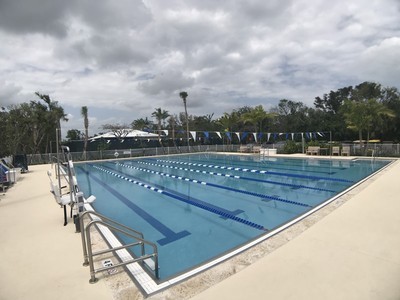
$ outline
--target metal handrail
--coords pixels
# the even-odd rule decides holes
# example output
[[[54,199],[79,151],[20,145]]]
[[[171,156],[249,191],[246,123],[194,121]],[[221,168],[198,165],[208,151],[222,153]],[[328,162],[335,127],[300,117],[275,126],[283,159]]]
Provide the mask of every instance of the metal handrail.
[[[91,284],[96,282],[99,280],[95,277],[95,273],[103,271],[112,268],[129,264],[136,262],[141,262],[150,258],[154,258],[154,272],[157,279],[159,278],[158,267],[158,252],[156,244],[155,244],[144,239],[142,233],[110,219],[94,211],[84,211],[79,218],[80,223],[82,244],[84,260],[83,266],[90,266],[90,273],[91,277],[89,281]],[[135,242],[112,248],[93,252],[92,248],[90,230],[91,227],[97,224],[103,225],[111,230],[119,232],[136,240]],[[97,269],[94,268],[93,256],[99,255],[124,249],[134,246],[138,246],[139,244],[141,247],[141,255],[142,256],[113,265]],[[89,222],[85,229],[83,220],[85,215],[93,215],[102,219],[96,219]],[[145,244],[153,248],[153,254],[145,254]]]

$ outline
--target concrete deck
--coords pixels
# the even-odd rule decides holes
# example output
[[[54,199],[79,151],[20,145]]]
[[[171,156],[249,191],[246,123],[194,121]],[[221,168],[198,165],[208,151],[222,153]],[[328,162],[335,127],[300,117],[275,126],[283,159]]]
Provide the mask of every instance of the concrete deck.
[[[365,188],[353,195],[351,199],[295,238],[283,246],[232,276],[193,297],[193,299],[382,299],[400,299],[400,161],[398,161],[364,184]],[[81,241],[71,221],[64,228],[62,210],[58,207],[49,191],[49,184],[46,172],[50,165],[30,166],[30,172],[21,176],[21,180],[4,195],[0,193],[0,300],[33,299],[122,299],[102,280],[93,285],[89,284],[89,270],[82,266]],[[137,296],[124,294],[124,299],[137,299]],[[163,293],[150,298],[163,299]]]

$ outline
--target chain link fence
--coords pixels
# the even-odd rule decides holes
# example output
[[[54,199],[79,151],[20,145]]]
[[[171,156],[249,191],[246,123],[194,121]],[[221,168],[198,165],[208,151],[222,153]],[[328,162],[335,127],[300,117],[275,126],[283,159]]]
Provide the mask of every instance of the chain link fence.
[[[120,158],[143,157],[148,156],[164,155],[190,153],[205,152],[240,152],[240,145],[195,145],[197,146],[161,147],[126,149],[110,150],[103,150],[83,152],[71,152],[73,161],[83,161],[98,160]],[[362,145],[353,143],[349,144],[343,143],[342,146],[350,146],[350,155],[355,156],[396,157],[400,157],[400,144],[364,144]],[[48,154],[33,154],[27,155],[28,164],[31,165],[52,163],[57,155],[53,152]],[[272,144],[264,145],[263,148],[270,148],[277,149],[278,154],[285,154],[284,143],[279,143],[277,144]],[[329,155],[329,148],[326,154]],[[248,151],[252,153],[256,152]]]

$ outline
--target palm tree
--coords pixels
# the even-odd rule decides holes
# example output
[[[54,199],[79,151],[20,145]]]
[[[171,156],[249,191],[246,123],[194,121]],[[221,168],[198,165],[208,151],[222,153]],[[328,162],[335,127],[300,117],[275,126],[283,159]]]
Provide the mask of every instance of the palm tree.
[[[190,150],[189,137],[189,123],[187,109],[186,98],[188,97],[188,93],[184,91],[183,91],[179,94],[183,101],[185,110],[186,123],[187,141],[188,146],[188,150]]]
[[[35,92],[35,95],[39,97],[42,100],[48,105],[48,116],[46,120],[48,124],[48,129],[50,130],[54,130],[54,126],[56,127],[57,137],[58,141],[61,141],[61,121],[68,121],[67,114],[64,113],[64,109],[60,106],[59,106],[57,101],[52,101],[49,95],[41,94],[39,92]],[[50,136],[52,136],[51,132],[48,132],[48,140]]]
[[[360,147],[362,147],[362,135],[363,131],[367,131],[367,142],[370,136],[370,132],[374,124],[375,124],[381,120],[383,116],[390,117],[394,117],[395,115],[392,110],[388,109],[385,105],[379,102],[374,98],[366,100],[358,101],[345,100],[344,104],[342,108],[344,117],[348,128],[358,131],[359,137]]]
[[[259,133],[260,132],[262,132],[262,128],[263,128],[262,124],[264,120],[268,118],[271,118],[275,115],[266,112],[263,107],[262,105],[259,105],[254,108],[253,108],[248,112],[244,113],[241,117],[242,121],[245,123],[251,123],[254,127],[255,132],[257,132],[259,128]]]
[[[169,117],[170,116],[168,112],[169,111],[163,110],[160,108],[156,108],[154,112],[152,113],[152,117],[156,118],[157,122],[158,136],[160,140],[160,135],[162,127],[161,125],[163,121]]]
[[[144,119],[142,118],[134,120],[131,124],[132,129],[143,130],[150,128],[153,124],[151,120],[150,121],[147,117]]]
[[[172,131],[172,139],[175,146],[175,130],[176,120],[176,116],[172,115],[171,114],[168,120],[169,125]]]
[[[84,119],[85,135],[84,140],[84,144],[83,155],[85,161],[86,159],[86,155],[88,139],[88,129],[89,125],[88,114],[88,110],[87,106],[82,106],[81,109],[81,115],[82,115]]]
[[[231,132],[234,130],[234,126],[239,122],[239,118],[237,113],[235,112],[230,113],[230,114],[225,112],[216,122],[221,126],[222,126],[224,130],[227,130]]]

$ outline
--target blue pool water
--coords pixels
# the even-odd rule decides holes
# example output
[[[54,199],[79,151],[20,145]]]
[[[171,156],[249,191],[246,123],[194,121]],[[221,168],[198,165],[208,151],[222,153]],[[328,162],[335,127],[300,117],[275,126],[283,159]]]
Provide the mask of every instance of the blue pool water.
[[[296,218],[331,198],[386,165],[389,161],[375,160],[332,161],[328,160],[273,158],[262,160],[258,157],[210,154],[193,154],[187,155],[142,158],[138,159],[78,164],[76,168],[79,187],[86,196],[95,195],[97,199],[93,204],[95,210],[106,216],[143,233],[146,239],[156,243],[159,251],[160,279],[163,280],[191,269],[271,231]]]

